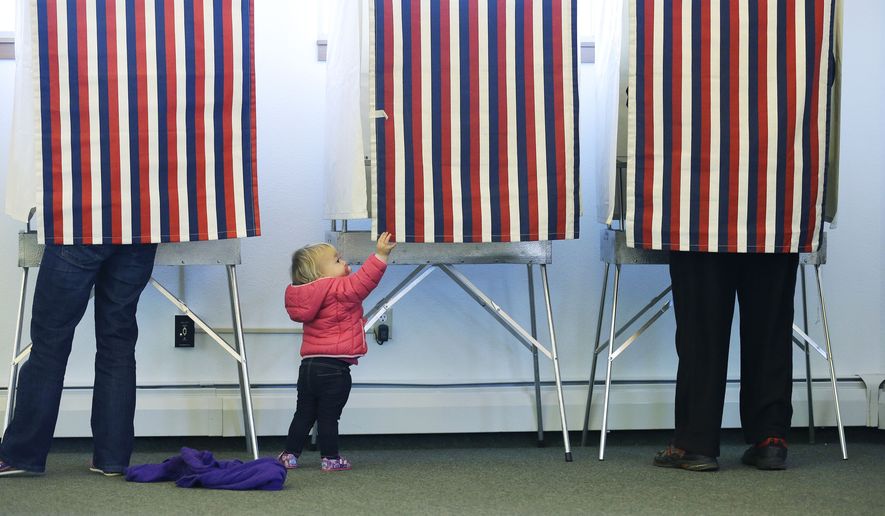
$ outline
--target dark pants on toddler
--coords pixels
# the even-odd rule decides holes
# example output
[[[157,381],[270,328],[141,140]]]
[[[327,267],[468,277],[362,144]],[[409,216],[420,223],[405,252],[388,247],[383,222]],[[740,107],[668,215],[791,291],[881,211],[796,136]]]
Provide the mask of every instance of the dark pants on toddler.
[[[715,457],[720,455],[720,433],[725,393],[729,344],[736,296],[739,304],[741,354],[740,415],[745,441],[755,443],[769,437],[786,438],[792,415],[792,330],[798,254],[671,252],[670,269],[676,325],[676,346],[679,359],[676,388],[674,446],[695,453]]]
[[[338,359],[322,357],[307,358],[302,360],[299,370],[297,401],[296,410],[288,432],[286,451],[299,456],[312,427],[317,423],[318,445],[322,457],[335,458],[339,457],[338,442],[338,421],[349,396],[352,383],[349,364]]]

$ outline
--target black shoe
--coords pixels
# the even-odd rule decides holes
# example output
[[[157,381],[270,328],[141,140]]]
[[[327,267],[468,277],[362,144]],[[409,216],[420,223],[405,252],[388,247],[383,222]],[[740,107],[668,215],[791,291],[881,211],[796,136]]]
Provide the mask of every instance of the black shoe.
[[[747,465],[754,466],[758,469],[763,470],[781,470],[786,469],[787,448],[787,444],[785,440],[780,438],[768,438],[752,446],[746,450],[741,459],[742,463]]]
[[[678,468],[694,471],[716,471],[720,468],[716,458],[688,452],[670,445],[664,450],[657,453],[653,461],[654,465],[659,467]]]

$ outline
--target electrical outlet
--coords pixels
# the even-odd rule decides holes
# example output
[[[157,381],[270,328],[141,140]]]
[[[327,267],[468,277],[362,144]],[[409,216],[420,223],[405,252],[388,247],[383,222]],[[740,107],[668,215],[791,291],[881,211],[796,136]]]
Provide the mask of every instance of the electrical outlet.
[[[372,329],[374,333],[378,326],[382,324],[387,325],[388,329],[388,339],[392,338],[392,309],[389,309],[379,317]]]
[[[195,328],[194,321],[185,315],[175,315],[175,335],[174,340],[176,348],[186,347],[193,348],[195,344]]]

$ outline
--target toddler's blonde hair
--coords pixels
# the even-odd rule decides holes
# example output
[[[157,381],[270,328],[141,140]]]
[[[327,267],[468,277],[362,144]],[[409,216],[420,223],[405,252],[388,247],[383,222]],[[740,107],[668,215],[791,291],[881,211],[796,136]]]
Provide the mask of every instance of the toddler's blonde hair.
[[[291,275],[293,285],[299,285],[309,283],[321,277],[317,265],[317,261],[319,257],[324,250],[329,250],[336,251],[333,245],[326,243],[317,243],[307,245],[299,249],[292,254]]]

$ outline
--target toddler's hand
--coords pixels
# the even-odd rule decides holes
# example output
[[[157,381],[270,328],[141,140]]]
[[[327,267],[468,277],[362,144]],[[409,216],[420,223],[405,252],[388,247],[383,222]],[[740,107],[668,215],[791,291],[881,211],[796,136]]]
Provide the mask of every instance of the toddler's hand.
[[[391,234],[388,232],[382,232],[377,241],[376,249],[376,253],[380,256],[386,258],[390,253],[392,249],[396,247],[396,242],[391,241]]]

